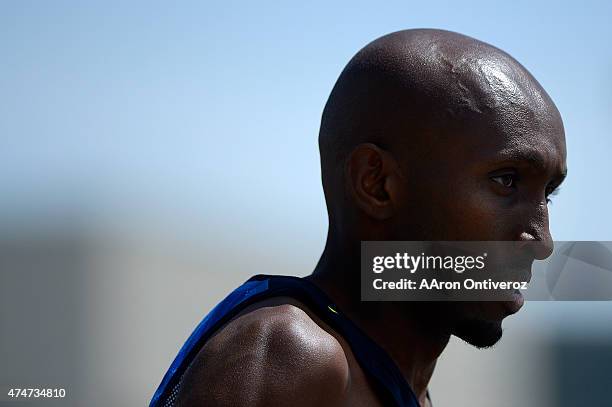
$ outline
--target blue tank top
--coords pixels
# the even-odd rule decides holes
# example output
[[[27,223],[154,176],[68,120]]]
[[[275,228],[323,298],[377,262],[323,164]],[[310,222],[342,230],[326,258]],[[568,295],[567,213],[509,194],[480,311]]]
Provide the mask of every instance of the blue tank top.
[[[323,321],[346,340],[361,368],[374,385],[374,390],[385,406],[410,407],[420,407],[412,390],[403,377],[399,369],[385,351],[372,340],[360,329],[339,311],[327,296],[319,288],[309,281],[298,277],[282,276],[256,275],[248,280],[232,292],[211,311],[200,323],[185,343],[169,368],[150,402],[150,407],[174,407],[180,387],[183,375],[204,344],[218,328],[230,320],[246,307],[256,302],[272,297],[285,296],[293,298],[303,303]]]

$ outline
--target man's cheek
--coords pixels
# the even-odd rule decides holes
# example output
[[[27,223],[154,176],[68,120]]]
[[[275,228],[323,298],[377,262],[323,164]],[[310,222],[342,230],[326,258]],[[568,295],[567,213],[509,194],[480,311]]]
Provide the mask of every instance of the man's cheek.
[[[452,214],[449,226],[449,228],[456,231],[456,240],[502,240],[503,228],[501,223],[504,217],[495,202],[478,196],[476,193],[466,194],[465,199],[457,199],[450,209]]]

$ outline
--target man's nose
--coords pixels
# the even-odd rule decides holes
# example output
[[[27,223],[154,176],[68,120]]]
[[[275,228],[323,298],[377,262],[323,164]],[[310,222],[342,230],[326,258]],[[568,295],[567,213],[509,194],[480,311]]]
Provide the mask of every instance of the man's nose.
[[[548,258],[552,254],[554,246],[551,235],[547,227],[545,232],[535,233],[525,232],[521,233],[519,240],[521,243],[522,249],[528,250],[535,260],[542,260]]]
[[[537,202],[529,205],[525,208],[525,222],[519,237],[519,245],[528,250],[529,254],[536,260],[542,260],[548,258],[553,252],[554,245],[550,231],[549,226],[548,206],[545,198],[543,195]]]

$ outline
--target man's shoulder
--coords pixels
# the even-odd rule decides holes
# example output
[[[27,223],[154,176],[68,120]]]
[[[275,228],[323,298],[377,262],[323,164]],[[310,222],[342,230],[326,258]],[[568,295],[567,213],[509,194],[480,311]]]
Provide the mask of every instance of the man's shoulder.
[[[333,360],[337,357],[342,357],[346,360],[342,346],[334,336],[323,328],[301,307],[294,304],[284,303],[276,305],[258,307],[234,319],[220,331],[203,347],[203,351],[211,356],[224,351],[265,347],[268,356],[274,356],[281,360],[290,356],[301,356],[301,360],[316,359]]]
[[[349,367],[344,349],[334,335],[322,328],[305,309],[295,303],[260,304],[229,322],[205,344],[185,374],[180,399],[226,405],[225,402],[253,404],[255,399],[266,405],[285,405],[289,402],[293,405],[317,405],[324,398],[328,404],[334,398],[341,401],[347,390],[350,377]]]

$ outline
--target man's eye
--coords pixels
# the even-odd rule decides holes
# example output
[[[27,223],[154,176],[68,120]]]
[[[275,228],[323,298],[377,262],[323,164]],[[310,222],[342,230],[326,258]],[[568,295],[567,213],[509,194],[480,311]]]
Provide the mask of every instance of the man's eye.
[[[505,187],[506,187],[510,188],[515,186],[516,178],[513,174],[505,174],[503,175],[495,176],[491,177],[492,180],[496,182]]]
[[[547,203],[551,203],[552,202],[551,197],[559,194],[560,190],[560,189],[556,187],[554,188],[548,189],[546,192],[546,201]]]

